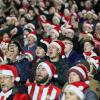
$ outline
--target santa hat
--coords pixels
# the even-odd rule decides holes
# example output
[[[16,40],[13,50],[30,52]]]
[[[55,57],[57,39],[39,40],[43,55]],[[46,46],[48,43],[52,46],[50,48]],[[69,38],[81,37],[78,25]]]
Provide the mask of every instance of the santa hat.
[[[87,14],[88,15],[93,15],[93,12],[92,11],[88,11]]]
[[[99,21],[96,25],[96,27],[100,27],[100,23]]]
[[[40,41],[40,43],[39,41],[37,46],[42,48],[46,51],[44,52],[47,52],[47,45],[44,43]]]
[[[73,34],[74,36],[74,31],[71,29],[65,29],[65,32],[69,32]]]
[[[38,46],[43,47],[46,52],[48,48],[51,41],[51,39],[49,38],[44,38],[46,39],[41,39],[39,43],[38,42]]]
[[[79,100],[84,100],[84,90],[88,89],[89,87],[90,86],[83,82],[75,82],[73,83],[72,83],[68,85],[64,88],[64,91],[72,91],[81,99]],[[63,97],[61,98],[64,98],[65,95],[63,93]],[[62,100],[63,100],[63,99],[62,99]]]
[[[42,22],[43,27],[47,27],[46,26],[50,28],[50,29],[54,28],[54,24],[53,26],[50,22]]]
[[[17,17],[13,16],[12,15],[11,20],[14,20],[16,22],[17,21]]]
[[[49,77],[53,77],[53,75],[55,79],[56,78],[58,77],[55,66],[53,65],[54,64],[48,61],[45,61],[40,63],[39,64],[37,68],[40,67],[42,67],[46,69],[49,75]]]
[[[31,23],[29,23],[25,25],[24,28],[24,29],[27,28],[31,30],[32,31],[36,30],[35,29],[35,26]]]
[[[27,36],[31,37],[30,36],[34,38],[36,42],[37,40],[36,32],[32,31],[34,32],[32,32]]]
[[[59,17],[55,16],[54,15],[53,20],[57,20],[60,24],[60,21]]]
[[[19,11],[21,14],[25,14],[25,12],[26,12],[24,8],[20,8]]]
[[[15,81],[18,81],[16,82],[20,81],[20,76],[19,78],[18,72],[15,66],[9,65],[1,65],[0,68],[0,75],[4,75],[13,76],[15,77]]]
[[[59,31],[58,33],[57,29],[51,29],[50,33],[52,33],[56,34],[57,37],[59,37]]]
[[[23,54],[25,54],[25,58],[29,60],[27,61],[33,61],[33,56],[31,51],[27,51]]]
[[[99,56],[95,56],[87,59],[88,62],[89,62],[90,65],[93,64],[93,70],[92,73],[90,73],[90,76],[92,76],[93,77],[94,76],[99,68],[100,65],[100,57]],[[89,68],[89,69],[91,69]],[[90,70],[89,71],[90,71]]]
[[[81,81],[85,81],[88,80],[88,71],[87,67],[82,64],[78,64],[78,65],[71,67],[68,72],[68,76],[70,73],[70,72],[74,72],[78,74],[80,78]]]
[[[92,32],[93,31],[93,27],[92,29],[93,25],[88,23],[84,23],[83,26],[84,27],[88,27],[89,28],[89,32]]]
[[[58,40],[56,41],[54,41],[49,44],[51,44],[57,47],[59,50],[62,57],[63,58],[65,58],[65,53],[64,52],[65,46],[62,41]]]
[[[63,31],[64,30],[72,28],[72,26],[67,23],[64,23],[61,27],[60,29]]]
[[[0,44],[0,48],[8,48],[8,45],[10,41],[8,40],[9,41],[5,40],[7,41],[2,41]]]

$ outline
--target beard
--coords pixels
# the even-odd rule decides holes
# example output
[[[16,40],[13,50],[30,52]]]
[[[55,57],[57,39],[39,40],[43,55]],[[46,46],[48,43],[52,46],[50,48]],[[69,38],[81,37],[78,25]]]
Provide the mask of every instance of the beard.
[[[43,79],[39,79],[37,75],[36,78],[35,78],[37,83],[39,84],[43,84],[47,82],[48,83],[47,81],[49,77],[49,75],[46,75]]]

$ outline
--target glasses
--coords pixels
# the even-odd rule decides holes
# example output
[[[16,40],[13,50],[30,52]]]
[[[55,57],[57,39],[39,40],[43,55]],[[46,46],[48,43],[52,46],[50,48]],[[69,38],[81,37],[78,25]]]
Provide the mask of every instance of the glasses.
[[[3,80],[1,79],[6,80],[12,78],[12,76],[0,76],[0,80]]]

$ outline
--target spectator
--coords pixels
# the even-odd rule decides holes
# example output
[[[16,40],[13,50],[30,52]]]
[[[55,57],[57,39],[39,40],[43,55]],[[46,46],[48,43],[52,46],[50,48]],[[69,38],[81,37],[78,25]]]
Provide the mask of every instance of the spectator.
[[[74,66],[73,67],[69,69],[68,74],[68,80],[69,84],[73,83],[74,82],[86,82],[84,83],[88,84],[88,71],[86,67],[82,64]],[[85,97],[84,100],[88,100],[89,99],[94,100],[98,100],[97,96],[93,91],[88,88],[88,90],[87,88],[84,92]],[[81,71],[82,71],[82,72],[81,73]],[[67,84],[68,84],[68,83],[67,82]]]
[[[57,87],[55,85],[51,84],[51,79],[54,75],[55,78],[57,74],[56,71],[55,66],[51,63],[48,61],[44,61],[46,62],[42,62],[38,64],[36,71],[36,82],[33,83],[28,86],[28,92],[32,100],[35,99],[35,100],[39,100],[44,99],[44,100],[48,99],[51,100],[49,99],[53,100],[57,100],[59,95],[60,95],[61,90]]]
[[[47,55],[52,63],[54,64],[57,70],[58,78],[57,78],[53,80],[54,84],[61,88],[62,88],[65,83],[67,80],[66,76],[65,78],[66,73],[69,68],[67,58],[63,58],[65,57],[64,54],[65,45],[60,41],[58,40],[59,41],[55,41],[51,42],[48,48]]]
[[[74,64],[75,66],[75,61],[76,63],[79,59],[83,59],[82,55],[79,55],[74,49],[74,47],[73,42],[71,38],[66,38],[68,37],[64,38],[63,37],[62,42],[63,42],[65,46],[65,50],[63,51],[65,51],[65,55],[69,62],[69,67],[73,66]]]
[[[27,93],[27,89],[24,85],[24,87],[20,86],[17,86],[15,83],[15,81],[19,81],[19,76],[17,70],[15,66],[7,65],[1,65],[0,68],[0,87],[1,85],[0,99],[2,100],[6,99],[5,100],[9,99],[8,100],[12,99],[16,100],[20,99],[18,100],[29,100],[29,97]]]

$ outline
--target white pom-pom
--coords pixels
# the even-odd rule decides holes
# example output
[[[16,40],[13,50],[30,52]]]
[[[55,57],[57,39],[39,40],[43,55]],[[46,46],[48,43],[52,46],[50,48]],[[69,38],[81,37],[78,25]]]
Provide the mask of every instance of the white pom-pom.
[[[59,30],[59,33],[61,33],[61,30]]]
[[[82,90],[85,88],[83,86],[79,86],[79,89]]]
[[[43,39],[41,39],[40,42],[43,42]]]
[[[66,58],[65,57],[65,55],[62,55],[62,59]]]
[[[58,75],[56,74],[55,73],[54,78],[58,78]]]
[[[16,77],[15,81],[16,79],[16,82],[18,82],[20,81],[20,77]]]
[[[86,85],[87,84],[91,83],[89,81],[85,81]]]

